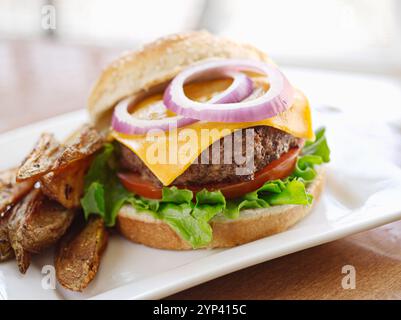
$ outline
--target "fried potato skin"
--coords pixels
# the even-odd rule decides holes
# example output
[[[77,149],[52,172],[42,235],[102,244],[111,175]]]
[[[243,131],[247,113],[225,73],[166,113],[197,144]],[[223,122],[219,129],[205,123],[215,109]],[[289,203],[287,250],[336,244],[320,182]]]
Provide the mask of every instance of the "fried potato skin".
[[[86,124],[81,127],[73,134],[69,137],[65,143],[65,148],[56,161],[54,166],[56,171],[64,168],[76,161],[78,161],[92,155],[102,147],[104,143],[104,139],[91,125]]]
[[[34,148],[17,171],[17,181],[41,181],[44,193],[50,198],[57,201],[67,208],[75,208],[80,206],[80,199],[83,193],[84,183],[84,176],[88,168],[93,157],[92,155],[102,147],[104,143],[104,138],[92,126],[85,124],[77,130],[61,145],[55,138],[53,134],[43,133]],[[1,208],[2,193],[0,193],[0,210]]]
[[[18,266],[21,273],[25,274],[30,264],[30,254],[22,245],[24,225],[26,224],[26,218],[36,210],[41,204],[43,199],[43,195],[40,189],[33,189],[25,198],[12,209],[11,215],[8,222],[8,237],[11,245],[14,251]]]
[[[29,179],[34,179],[39,177],[49,172],[53,169],[55,161],[62,150],[62,146],[55,138],[53,134],[47,133],[43,133],[40,137],[38,141],[35,146],[31,152],[25,159],[22,163],[17,173],[16,179],[18,183]]]
[[[47,174],[40,179],[42,189],[45,195],[61,204],[68,209],[80,207],[80,200],[84,191],[84,177],[90,165],[92,157],[89,157],[85,159],[77,161],[60,172],[51,172]]]
[[[90,156],[102,147],[104,142],[103,136],[98,133],[92,126],[85,124],[72,134],[64,144],[60,144],[55,138],[53,134],[43,133],[40,137],[34,148],[21,165],[17,173],[17,181],[20,182],[29,179],[37,179],[51,172],[58,172],[77,162]]]
[[[13,208],[8,224],[8,236],[11,245],[15,253],[17,263],[21,273],[25,273],[29,266],[31,253],[38,253],[45,248],[50,246],[58,241],[64,234],[71,224],[75,216],[75,210],[65,208],[56,202],[48,199],[40,189],[33,189],[24,199]]]
[[[5,170],[0,172],[0,262],[5,261],[13,257],[14,257],[14,251],[11,245],[8,235],[8,225],[11,212],[11,207],[23,198],[33,188],[34,184],[33,180],[29,180],[18,183],[16,179],[18,168],[11,168],[13,169]]]
[[[94,278],[99,268],[101,257],[107,245],[108,238],[108,234],[102,219],[98,217],[91,217],[83,228],[78,228],[72,232],[63,237],[56,251],[55,262],[56,275],[59,282],[62,286],[70,290],[82,292]]]
[[[14,256],[14,252],[11,246],[8,236],[8,220],[10,215],[9,212],[4,213],[6,214],[0,215],[0,262],[2,262],[10,259]]]
[[[57,242],[65,233],[70,226],[76,214],[75,210],[65,208],[58,203],[45,197],[37,210],[32,212],[26,217],[22,232],[22,237],[21,242],[24,249],[32,253],[37,253]]]
[[[22,198],[33,188],[34,184],[34,180],[27,180],[20,183],[16,182],[16,177],[18,168],[12,168],[14,169],[5,170],[0,172],[0,215],[9,209],[12,205],[16,203]]]

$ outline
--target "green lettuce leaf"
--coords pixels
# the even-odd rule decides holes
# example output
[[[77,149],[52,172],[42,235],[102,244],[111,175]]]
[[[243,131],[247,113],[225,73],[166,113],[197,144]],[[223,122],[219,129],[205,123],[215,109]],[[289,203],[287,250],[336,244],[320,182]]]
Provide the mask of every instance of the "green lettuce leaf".
[[[212,239],[212,230],[208,222],[202,219],[197,219],[191,214],[193,209],[192,204],[184,203],[179,204],[173,203],[162,203],[159,210],[160,218],[164,221],[184,239],[191,244],[193,248],[198,248],[207,245]]]
[[[330,151],[325,134],[325,128],[323,127],[318,129],[315,133],[316,139],[313,141],[306,141],[306,142],[302,150],[301,155],[312,155],[319,156],[321,157],[323,162],[326,163],[330,162]]]
[[[330,161],[330,151],[325,135],[325,128],[320,128],[315,132],[316,138],[314,142],[307,141],[303,149],[302,149],[300,157],[298,157],[294,172],[293,171],[292,177],[298,178],[303,181],[307,184],[311,182],[316,177],[317,173],[314,167],[321,164],[326,163]]]
[[[226,205],[226,200],[223,194],[219,191],[215,191],[211,192],[204,189],[196,194],[196,203],[192,213],[195,218],[207,222],[213,218],[216,215],[220,213],[225,209]]]
[[[211,241],[212,237],[212,229],[208,223],[202,219],[198,219],[192,215],[194,205],[192,201],[193,197],[193,192],[189,190],[179,189],[175,187],[168,188],[164,187],[162,193],[162,197],[158,211],[160,219],[164,221],[178,234],[195,248],[202,247]]]
[[[86,189],[84,197],[81,200],[81,204],[84,211],[84,215],[87,220],[91,213],[96,213],[102,216],[105,221],[105,208],[104,193],[104,189],[103,185],[95,181]]]
[[[305,184],[299,180],[294,179],[292,180],[288,180],[285,184],[285,186],[280,193],[275,193],[269,192],[260,196],[264,200],[272,206],[279,205],[293,204],[296,205],[308,205],[312,203],[312,195],[308,194],[305,188]]]
[[[97,155],[92,163],[86,176],[84,185],[85,189],[84,195],[80,202],[83,209],[86,220],[90,214],[96,214],[101,216],[105,222],[105,226],[114,226],[116,217],[121,207],[129,200],[134,200],[135,196],[124,188],[119,181],[113,168],[114,146],[111,144],[105,144],[103,150]]]
[[[209,243],[212,239],[212,230],[208,222],[217,214],[221,212],[225,206],[225,199],[220,191],[214,192],[203,190],[197,193],[195,205],[192,201],[193,197],[192,191],[188,190],[179,189],[175,187],[163,188],[163,192],[158,213],[161,219],[164,221],[184,239],[191,244],[193,248],[203,247]]]
[[[241,210],[246,209],[265,208],[276,205],[292,204],[307,205],[312,204],[312,196],[306,192],[305,184],[301,181],[296,179],[288,179],[284,181],[280,180],[271,181],[266,183],[260,188],[255,191],[245,195],[239,199],[228,201],[227,206],[224,212],[225,216],[229,218],[234,219],[238,217]]]
[[[162,197],[161,202],[178,203],[191,203],[193,198],[193,192],[189,190],[183,189],[178,189],[178,188],[174,186],[170,188],[164,187],[162,191]]]

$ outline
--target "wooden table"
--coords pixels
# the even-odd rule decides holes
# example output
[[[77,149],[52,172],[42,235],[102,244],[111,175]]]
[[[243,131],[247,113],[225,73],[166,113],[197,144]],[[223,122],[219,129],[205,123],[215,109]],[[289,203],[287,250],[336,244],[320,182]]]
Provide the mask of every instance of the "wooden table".
[[[172,299],[368,299],[377,298],[384,299],[401,298],[401,222],[396,222],[378,228],[257,265],[228,275],[171,296]],[[0,133],[46,118],[84,107],[89,89],[101,69],[115,55],[125,48],[111,49],[56,44],[44,40],[33,42],[9,41],[0,42]],[[356,289],[344,290],[340,284],[344,276],[341,272],[344,265],[353,265],[356,270]]]

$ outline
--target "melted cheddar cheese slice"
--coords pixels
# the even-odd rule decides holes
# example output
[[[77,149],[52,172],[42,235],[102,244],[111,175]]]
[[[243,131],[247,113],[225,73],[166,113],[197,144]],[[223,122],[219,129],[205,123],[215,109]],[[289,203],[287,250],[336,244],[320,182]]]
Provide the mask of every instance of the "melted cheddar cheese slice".
[[[234,123],[221,123],[201,121],[179,128],[174,128],[167,132],[155,131],[146,135],[125,135],[112,130],[111,136],[134,152],[164,185],[168,186],[190,166],[198,157],[201,153],[216,141],[238,130],[258,126],[270,126],[286,132],[296,137],[307,139],[314,139],[311,121],[311,113],[308,101],[301,91],[296,90],[294,105],[283,113],[271,118],[254,122]],[[164,107],[161,94],[156,94],[138,103],[131,112],[137,117],[147,119],[159,119],[176,115]],[[207,83],[195,83],[185,86],[185,93],[192,99],[200,101],[206,101],[216,94],[222,91],[230,85],[230,80],[214,80]]]

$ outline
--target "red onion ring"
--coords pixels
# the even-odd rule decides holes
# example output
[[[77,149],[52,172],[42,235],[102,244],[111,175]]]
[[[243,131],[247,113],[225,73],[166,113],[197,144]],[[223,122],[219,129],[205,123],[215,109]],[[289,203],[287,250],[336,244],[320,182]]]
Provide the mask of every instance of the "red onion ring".
[[[251,78],[242,73],[238,72],[230,72],[226,71],[219,75],[221,76],[231,78],[234,80],[229,87],[221,93],[216,95],[207,102],[209,104],[222,104],[239,102],[251,95],[253,91],[253,82]],[[169,90],[170,85],[165,92]],[[188,79],[189,81],[192,79]]]
[[[166,107],[177,114],[199,120],[222,122],[247,122],[256,121],[269,118],[285,111],[293,104],[294,98],[294,89],[286,78],[277,67],[261,62],[246,60],[233,60],[210,60],[193,66],[183,71],[175,77],[165,91],[163,99]],[[267,76],[270,84],[270,89],[257,99],[240,102],[246,97],[237,100],[242,87],[231,93],[232,95],[221,101],[201,103],[190,99],[186,96],[183,88],[186,83],[194,79],[207,73],[224,73],[231,72],[239,72],[244,71],[261,73]]]
[[[128,135],[145,134],[151,130],[157,129],[165,131],[174,128],[178,128],[198,121],[197,119],[189,118],[182,115],[177,115],[173,117],[168,117],[163,119],[151,120],[142,119],[135,117],[129,112],[129,108],[132,98],[126,98],[118,103],[114,110],[112,118],[112,128],[116,131]],[[233,82],[231,84],[226,90],[210,99],[207,103],[227,103],[241,101],[252,93],[253,89],[253,81],[243,73],[226,71],[220,74],[225,77],[233,78]]]
[[[119,102],[115,108],[113,113],[111,126],[117,132],[129,135],[141,134],[145,134],[151,130],[155,129],[159,129],[165,131],[187,125],[198,121],[198,120],[189,118],[179,115],[173,117],[169,117],[162,119],[154,119],[150,120],[142,119],[135,117],[129,113],[129,107],[131,102],[131,98],[127,98]]]

